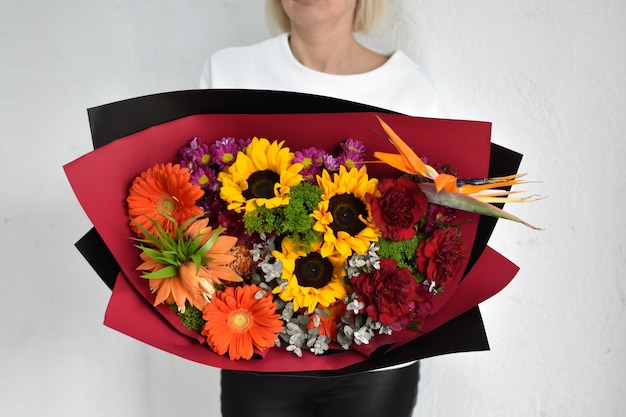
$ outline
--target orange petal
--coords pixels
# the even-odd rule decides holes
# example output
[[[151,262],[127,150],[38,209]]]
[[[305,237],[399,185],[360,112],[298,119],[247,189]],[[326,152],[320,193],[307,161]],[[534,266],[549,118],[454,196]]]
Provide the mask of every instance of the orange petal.
[[[210,266],[211,269],[220,280],[228,281],[233,282],[240,282],[244,280],[229,267],[225,266]]]
[[[237,237],[224,235],[219,237],[218,238],[211,248],[209,252],[220,253],[225,253],[232,249],[232,248],[237,242]]]
[[[225,253],[212,253],[210,251],[207,255],[208,258],[210,258],[210,263],[215,264],[230,264],[236,259],[234,255]]]
[[[440,173],[434,180],[435,187],[438,193],[439,191],[444,190],[447,192],[458,192],[457,183],[457,178],[452,175],[444,173]]]
[[[419,172],[413,170],[412,167],[407,164],[405,160],[401,155],[377,151],[373,153],[373,156],[386,164],[403,172],[410,174],[415,175],[419,174]]]
[[[502,177],[497,177],[485,179],[479,183],[471,184],[465,184],[459,187],[459,191],[465,194],[471,194],[479,192],[485,190],[496,188],[502,188],[511,186],[516,185],[529,183],[531,181],[525,181],[518,179],[518,178],[526,174],[515,174],[510,176]]]
[[[183,313],[185,312],[185,303],[188,297],[188,293],[184,287],[180,278],[179,277],[169,278],[171,287],[171,294],[177,306],[179,311]]]
[[[426,175],[426,166],[410,147],[392,130],[390,126],[383,121],[377,114],[376,116],[379,122],[392,143],[398,151],[404,161],[405,165],[410,168],[411,172],[404,171],[413,174],[417,173],[422,175]],[[376,152],[374,156],[378,157]]]
[[[170,295],[170,279],[163,279],[161,284],[158,287],[154,303],[154,307],[166,301]],[[154,280],[150,280],[151,282]]]
[[[193,262],[186,262],[179,267],[179,275],[182,283],[187,290],[191,289],[197,286],[198,274],[198,269]]]

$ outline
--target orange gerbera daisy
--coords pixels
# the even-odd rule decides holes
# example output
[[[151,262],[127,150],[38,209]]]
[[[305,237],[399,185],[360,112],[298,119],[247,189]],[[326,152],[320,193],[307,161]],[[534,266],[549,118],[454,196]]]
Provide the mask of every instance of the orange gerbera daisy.
[[[202,212],[200,208],[196,206],[196,202],[204,193],[198,185],[191,184],[189,170],[177,164],[158,164],[153,167],[142,172],[133,182],[127,200],[129,208],[128,212],[131,219],[131,228],[140,237],[146,237],[138,225],[152,233],[156,227],[153,222],[158,222],[169,234],[173,229],[173,225],[168,216],[176,220],[178,225]]]
[[[267,293],[259,299],[255,299],[255,294],[262,289],[254,284],[240,287],[228,287],[223,291],[216,294],[211,303],[206,304],[203,310],[203,317],[206,322],[201,333],[207,337],[207,342],[213,351],[221,355],[228,352],[230,360],[248,359],[252,357],[254,348],[261,350],[273,347],[278,336],[282,329],[283,322],[279,319],[280,315],[276,311],[276,305],[273,301],[271,293]]]

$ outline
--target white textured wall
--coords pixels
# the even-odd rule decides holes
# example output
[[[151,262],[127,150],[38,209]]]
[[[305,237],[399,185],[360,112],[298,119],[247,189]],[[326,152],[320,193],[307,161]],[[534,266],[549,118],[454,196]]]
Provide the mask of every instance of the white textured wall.
[[[389,18],[394,23],[368,43],[382,49],[401,47],[427,70],[445,100],[451,117],[493,121],[493,141],[525,153],[522,170],[544,182],[531,187],[549,199],[508,209],[547,229],[538,233],[514,224],[500,222],[491,244],[521,266],[521,272],[509,287],[482,306],[492,351],[425,359],[416,416],[625,416],[626,336],[623,229],[624,181],[617,169],[626,156],[626,50],[626,2],[605,0],[393,0]],[[100,325],[109,293],[71,245],[90,227],[62,173],[61,166],[91,149],[85,108],[153,92],[195,88],[204,57],[220,47],[257,42],[268,36],[262,21],[262,0],[180,0],[175,2],[160,0],[61,0],[54,2],[0,0],[0,275],[3,299],[0,308],[0,401],[3,416],[121,416],[218,415],[218,372],[149,348]]]
[[[581,0],[567,1],[436,0],[402,2],[398,19],[404,23],[391,35],[427,68],[455,117],[493,121],[493,140],[526,154],[521,170],[545,182],[531,187],[550,198],[535,204],[508,208],[547,229],[540,233],[500,221],[491,244],[520,265],[522,270],[508,289],[484,304],[483,312],[493,351],[426,360],[418,415],[471,416],[624,416],[626,403],[626,320],[624,316],[626,259],[623,244],[624,180],[617,168],[626,155],[626,58],[625,41],[626,2]]]

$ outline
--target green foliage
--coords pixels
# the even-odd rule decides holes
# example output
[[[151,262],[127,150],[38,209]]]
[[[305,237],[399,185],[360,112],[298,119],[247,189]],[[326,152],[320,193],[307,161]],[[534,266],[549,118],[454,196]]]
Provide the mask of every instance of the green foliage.
[[[290,193],[290,201],[288,205],[269,209],[265,207],[260,207],[253,211],[245,214],[244,220],[247,232],[251,234],[255,232],[264,233],[270,233],[274,232],[279,235],[284,235],[289,237],[297,244],[302,244],[307,245],[318,239],[322,234],[313,230],[315,220],[310,215],[317,207],[321,197],[322,191],[320,187],[306,183],[302,183],[291,188]]]
[[[179,267],[189,261],[193,262],[197,268],[209,262],[211,257],[206,256],[219,237],[222,227],[217,228],[215,232],[205,243],[201,245],[201,236],[197,235],[190,239],[184,237],[184,230],[195,221],[201,218],[204,214],[199,214],[178,225],[174,218],[164,215],[173,225],[174,231],[174,237],[165,231],[158,221],[148,217],[155,227],[153,234],[136,221],[133,221],[146,238],[131,238],[141,244],[135,245],[153,260],[166,266],[159,270],[142,274],[141,278],[152,279],[170,278],[178,275]]]
[[[188,328],[196,331],[200,333],[203,327],[206,322],[202,317],[202,311],[188,303],[186,303],[185,309],[184,313],[179,312],[177,306],[174,304],[170,305],[170,308],[175,311],[176,311],[181,320],[181,322],[184,326]]]
[[[416,251],[421,239],[419,234],[408,240],[395,241],[383,238],[378,241],[379,249],[379,256],[382,258],[390,258],[398,262],[398,268],[408,268],[418,280],[423,280],[423,277],[417,268],[415,261]]]

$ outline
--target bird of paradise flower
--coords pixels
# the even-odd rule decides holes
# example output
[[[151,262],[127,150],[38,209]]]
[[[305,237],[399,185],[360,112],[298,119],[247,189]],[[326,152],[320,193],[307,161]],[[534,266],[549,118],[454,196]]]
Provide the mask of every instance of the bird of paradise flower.
[[[533,196],[509,197],[513,194],[517,194],[517,191],[507,191],[504,187],[528,183],[519,178],[526,174],[515,174],[507,176],[465,180],[460,180],[456,176],[446,173],[441,173],[431,166],[423,162],[421,158],[378,116],[376,116],[388,138],[398,152],[397,154],[378,151],[374,152],[374,157],[390,166],[410,175],[420,175],[433,181],[420,183],[420,187],[431,203],[480,214],[514,221],[536,230],[543,230],[493,205],[492,203],[519,202],[537,201],[540,197]]]

